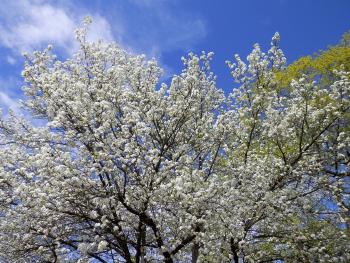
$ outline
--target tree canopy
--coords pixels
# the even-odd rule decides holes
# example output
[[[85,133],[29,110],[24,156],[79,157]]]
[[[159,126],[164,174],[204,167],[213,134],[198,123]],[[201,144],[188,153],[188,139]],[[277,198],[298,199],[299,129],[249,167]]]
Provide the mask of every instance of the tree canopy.
[[[145,56],[130,54],[115,43],[93,42],[86,41],[89,20],[77,31],[78,51],[69,59],[61,62],[52,52],[52,47],[27,55],[23,75],[25,81],[23,106],[33,117],[46,119],[47,125],[35,126],[28,120],[14,114],[0,120],[0,200],[1,204],[0,237],[0,261],[9,262],[235,262],[350,262],[350,247],[349,180],[350,144],[349,123],[350,91],[349,68],[350,48],[345,37],[342,45],[330,48],[314,57],[302,58],[287,67],[285,57],[279,46],[279,33],[273,36],[270,49],[264,53],[257,43],[245,62],[236,54],[233,62],[227,62],[234,80],[240,84],[227,95],[216,86],[216,77],[209,68],[213,53],[191,54],[182,59],[184,68],[180,74],[173,76],[169,85],[159,82],[162,70],[154,60],[148,60]]]

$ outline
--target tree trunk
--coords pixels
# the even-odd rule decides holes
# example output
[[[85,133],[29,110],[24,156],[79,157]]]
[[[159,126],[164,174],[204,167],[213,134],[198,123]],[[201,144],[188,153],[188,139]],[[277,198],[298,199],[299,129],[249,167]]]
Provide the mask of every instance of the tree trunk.
[[[239,263],[238,250],[238,245],[235,243],[233,238],[232,237],[230,241],[232,256],[233,254],[233,259],[234,263]]]
[[[192,247],[192,259],[191,263],[197,263],[197,262],[199,255],[199,244],[196,242],[195,242]]]
[[[138,228],[138,229],[137,248],[135,249],[137,250],[136,257],[136,263],[145,263],[145,248],[146,232],[146,228],[144,224],[140,220]]]

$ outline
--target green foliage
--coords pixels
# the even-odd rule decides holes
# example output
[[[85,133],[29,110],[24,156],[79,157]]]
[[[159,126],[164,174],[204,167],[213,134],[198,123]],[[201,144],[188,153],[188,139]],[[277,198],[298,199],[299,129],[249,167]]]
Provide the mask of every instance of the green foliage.
[[[333,72],[335,70],[341,70],[350,71],[350,31],[343,35],[342,39],[338,45],[329,47],[327,50],[316,53],[313,57],[309,55],[300,58],[291,64],[284,70],[276,73],[276,79],[278,86],[282,87],[286,87],[290,84],[293,79],[296,80],[306,75],[309,79],[313,79],[324,85],[328,84],[333,80],[335,76]]]

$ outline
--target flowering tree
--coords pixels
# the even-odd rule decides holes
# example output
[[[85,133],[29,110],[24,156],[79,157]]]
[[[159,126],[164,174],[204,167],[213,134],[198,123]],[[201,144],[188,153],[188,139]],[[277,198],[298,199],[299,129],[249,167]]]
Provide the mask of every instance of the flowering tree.
[[[349,260],[350,247],[349,192],[349,96],[350,88],[349,73],[339,70],[330,86],[321,85],[305,76],[281,86],[275,76],[285,68],[285,58],[278,45],[279,35],[273,37],[270,51],[265,55],[256,44],[246,63],[236,55],[234,63],[227,62],[234,78],[241,85],[227,97],[216,85],[215,78],[209,67],[212,53],[183,57],[184,69],[182,73],[173,77],[170,85],[158,84],[161,71],[155,61],[129,54],[117,45],[100,42],[92,43],[86,41],[86,25],[77,31],[79,49],[71,59],[61,62],[51,52],[51,47],[27,56],[23,76],[26,82],[24,107],[35,117],[47,120],[47,125],[36,127],[23,118],[13,115],[0,121],[0,197],[1,205],[0,238],[0,259],[5,262],[193,262],[273,262],[279,260],[287,262],[344,262]]]

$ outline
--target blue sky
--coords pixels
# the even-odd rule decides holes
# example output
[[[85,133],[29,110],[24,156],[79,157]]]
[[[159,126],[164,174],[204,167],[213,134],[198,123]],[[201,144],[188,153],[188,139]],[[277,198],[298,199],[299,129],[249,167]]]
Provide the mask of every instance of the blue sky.
[[[211,51],[215,53],[212,69],[218,76],[218,86],[228,92],[234,85],[224,61],[233,58],[234,53],[239,53],[243,58],[247,56],[255,42],[259,42],[266,51],[272,36],[277,30],[281,35],[281,45],[289,63],[301,56],[311,54],[330,45],[338,43],[342,33],[350,29],[350,0],[200,0],[87,0],[83,1],[3,0],[0,7],[0,107],[17,109],[16,102],[21,95],[22,82],[20,75],[23,65],[22,52],[43,48],[52,43],[56,52],[63,58],[69,57],[77,47],[74,41],[74,30],[85,15],[90,15],[94,21],[90,33],[91,39],[104,39],[108,41],[115,41],[134,53],[144,53],[151,57],[156,57],[165,69],[166,77],[179,72],[182,68],[180,57],[191,51],[198,53],[202,51]]]

